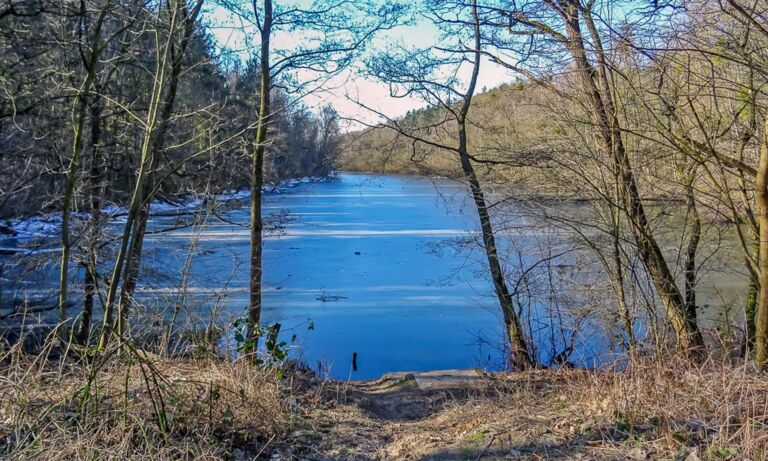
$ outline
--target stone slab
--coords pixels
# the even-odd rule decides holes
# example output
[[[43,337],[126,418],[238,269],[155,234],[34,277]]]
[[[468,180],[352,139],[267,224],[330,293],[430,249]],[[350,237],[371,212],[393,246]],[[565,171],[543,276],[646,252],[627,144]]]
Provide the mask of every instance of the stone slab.
[[[456,369],[454,370],[441,370],[418,372],[412,373],[419,388],[426,391],[439,390],[470,386],[482,382],[482,377],[476,369]]]

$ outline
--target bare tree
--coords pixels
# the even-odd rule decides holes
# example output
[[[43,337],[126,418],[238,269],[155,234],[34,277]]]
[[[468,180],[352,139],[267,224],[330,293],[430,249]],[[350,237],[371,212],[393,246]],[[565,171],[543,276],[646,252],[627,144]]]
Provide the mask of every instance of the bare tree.
[[[459,162],[463,176],[468,183],[481,228],[482,243],[494,289],[503,315],[505,328],[512,352],[511,361],[516,368],[523,369],[535,366],[538,361],[533,356],[520,320],[520,315],[507,284],[499,255],[488,203],[474,165],[476,159],[469,151],[467,126],[472,122],[468,119],[480,71],[482,49],[481,20],[476,2],[429,1],[425,12],[449,37],[459,37],[459,42],[451,47],[437,50],[438,56],[423,50],[392,50],[371,60],[371,72],[380,80],[390,84],[392,96],[400,97],[416,94],[440,109],[440,115],[437,121],[426,126],[413,126],[406,120],[389,120],[379,128],[392,130],[411,141],[415,152],[416,146],[432,148],[455,155]],[[455,76],[463,69],[468,67],[470,74],[463,90],[461,80]]]
[[[755,201],[757,206],[756,213],[759,247],[757,258],[757,265],[759,276],[759,286],[755,316],[755,360],[759,367],[764,368],[768,367],[768,289],[764,288],[768,286],[768,117],[764,122],[760,145],[758,164],[754,172]],[[747,4],[737,0],[727,0],[727,5],[734,10],[734,14],[741,18],[750,28],[764,40],[768,38],[768,18],[763,10],[759,10],[755,4]]]
[[[67,310],[68,306],[68,290],[70,254],[72,244],[70,234],[70,220],[71,210],[83,146],[84,129],[90,104],[92,87],[97,77],[100,56],[105,47],[102,41],[102,27],[112,4],[108,2],[101,6],[94,24],[91,29],[89,14],[86,8],[86,1],[80,1],[79,48],[85,77],[77,94],[75,106],[73,110],[74,122],[73,133],[72,152],[66,176],[62,207],[61,242],[62,246],[60,266],[59,289],[59,301],[60,319],[62,323],[65,336],[69,319]]]
[[[143,244],[150,212],[151,200],[154,196],[157,185],[159,170],[163,157],[168,131],[176,102],[179,84],[183,69],[182,63],[194,31],[197,26],[197,21],[205,0],[196,0],[190,5],[180,1],[181,29],[178,40],[171,34],[169,38],[169,46],[170,71],[168,87],[163,97],[162,107],[157,124],[156,133],[152,136],[151,155],[151,166],[143,194],[144,200],[135,223],[134,235],[132,239],[125,271],[125,281],[121,288],[119,306],[118,333],[121,334],[125,331],[129,307],[132,301],[137,284],[143,248]]]
[[[255,26],[258,32],[258,62],[260,71],[259,100],[256,132],[252,148],[250,220],[250,240],[251,244],[248,318],[251,347],[255,348],[260,332],[262,302],[263,240],[262,188],[264,184],[264,160],[271,142],[270,127],[275,116],[271,102],[272,91],[283,82],[289,82],[291,75],[298,71],[308,72],[312,77],[306,78],[299,84],[289,88],[289,92],[299,95],[318,90],[328,79],[347,68],[376,32],[392,27],[397,23],[402,7],[396,3],[372,8],[368,3],[349,0],[325,0],[316,2],[307,8],[288,3],[276,3],[271,0],[253,1],[251,15],[239,10],[242,16],[248,18]],[[307,34],[321,37],[317,41],[289,48],[272,47],[273,34],[286,31],[299,35]]]
[[[126,277],[132,275],[127,271],[132,265],[125,260],[132,256],[131,248],[136,248],[140,251],[143,232],[139,226],[143,216],[142,211],[152,197],[148,187],[151,183],[153,174],[152,168],[158,153],[155,149],[161,145],[157,139],[165,120],[163,117],[171,115],[165,111],[172,110],[175,95],[166,99],[166,93],[174,79],[174,71],[177,75],[181,68],[171,63],[180,62],[179,50],[175,48],[177,37],[186,33],[193,26],[194,22],[186,22],[189,18],[190,13],[197,15],[202,5],[202,0],[198,0],[196,7],[190,12],[183,0],[169,0],[168,5],[168,26],[164,45],[158,52],[157,67],[146,117],[142,124],[144,130],[139,159],[139,166],[127,216],[120,241],[120,245],[113,268],[107,291],[101,336],[99,341],[100,347],[104,347],[115,332],[115,324],[114,313],[120,287],[126,288]],[[125,315],[123,311],[126,306],[119,306],[117,332],[123,334]]]
[[[545,1],[509,6],[488,4],[487,9],[497,14],[499,18],[490,22],[506,30],[513,38],[502,38],[498,32],[492,35],[494,48],[486,54],[495,62],[553,90],[558,91],[546,78],[527,66],[524,61],[513,57],[536,54],[540,59],[543,53],[551,53],[551,57],[567,57],[566,63],[558,64],[562,68],[569,68],[578,80],[586,100],[584,107],[594,128],[595,141],[606,158],[612,159],[616,173],[621,180],[620,202],[640,256],[652,279],[676,335],[679,349],[696,357],[702,354],[703,338],[694,319],[689,318],[684,297],[663,254],[650,225],[625,142],[625,130],[618,116],[614,98],[615,71],[606,55],[602,36],[593,16],[597,3],[577,0]],[[520,36],[529,38],[528,42],[517,40]],[[565,97],[571,98],[575,96],[559,93]]]

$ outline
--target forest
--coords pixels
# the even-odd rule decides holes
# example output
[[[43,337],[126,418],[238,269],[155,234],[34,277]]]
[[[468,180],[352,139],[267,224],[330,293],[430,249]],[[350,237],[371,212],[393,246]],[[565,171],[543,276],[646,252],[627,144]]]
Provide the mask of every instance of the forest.
[[[0,459],[372,459],[435,460],[447,459],[768,460],[768,150],[768,2],[761,0],[423,0],[412,2],[349,0],[0,0],[0,263]]]

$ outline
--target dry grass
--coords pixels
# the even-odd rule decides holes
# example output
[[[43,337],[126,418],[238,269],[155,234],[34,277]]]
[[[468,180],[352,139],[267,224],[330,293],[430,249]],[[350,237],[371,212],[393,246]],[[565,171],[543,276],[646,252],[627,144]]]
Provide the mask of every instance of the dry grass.
[[[504,459],[527,460],[667,460],[673,461],[720,460],[768,460],[768,378],[746,367],[709,363],[699,367],[671,358],[663,362],[647,360],[621,372],[575,370],[571,369],[491,374],[482,384],[443,391],[425,392],[411,386],[393,386],[384,391],[370,391],[368,386],[352,385],[346,393],[330,392],[326,406],[308,410],[307,420],[317,433],[303,436],[305,448],[301,453],[312,459],[358,460],[442,460]]]
[[[480,418],[488,425],[517,421],[515,437],[527,440],[520,452],[541,451],[548,454],[553,447],[570,456],[585,456],[589,459],[658,459],[681,460],[694,453],[690,459],[768,460],[768,375],[756,372],[751,366],[741,366],[712,362],[697,366],[671,356],[663,360],[648,359],[636,362],[626,370],[616,372],[604,371],[564,370],[501,374],[491,380],[495,395],[483,397],[479,403],[495,416]],[[540,440],[546,440],[544,447],[536,445]]]
[[[198,357],[163,357],[128,347],[121,353],[102,352],[100,358],[56,355],[56,341],[50,341],[43,352],[29,356],[18,346],[0,353],[0,459],[229,459],[238,460],[275,457],[282,459],[406,459],[410,460],[489,459],[549,459],[768,460],[768,376],[749,367],[711,361],[698,367],[672,357],[664,360],[644,358],[623,371],[546,370],[491,374],[483,382],[444,391],[420,391],[417,386],[400,383],[374,391],[370,385],[309,381],[298,372],[280,381],[275,372],[242,360],[230,360],[211,354]]]
[[[626,371],[615,373],[583,373],[583,377],[568,380],[566,387],[568,405],[586,420],[592,419],[599,423],[613,423],[617,429],[630,435],[637,434],[636,439],[649,446],[649,450],[667,454],[673,454],[687,447],[694,447],[704,459],[738,459],[761,460],[768,459],[768,375],[755,372],[751,365],[741,366],[712,362],[697,367],[679,359],[670,358],[662,363],[655,361],[636,363]]]
[[[202,358],[166,358],[140,351],[101,354],[99,358],[74,359],[71,352],[67,360],[53,358],[51,346],[41,354],[30,356],[17,347],[3,352],[0,364],[0,459],[229,459],[255,456],[268,449],[270,442],[285,430],[289,412],[286,386],[275,377],[275,372],[258,367],[246,360],[230,361],[213,356]]]

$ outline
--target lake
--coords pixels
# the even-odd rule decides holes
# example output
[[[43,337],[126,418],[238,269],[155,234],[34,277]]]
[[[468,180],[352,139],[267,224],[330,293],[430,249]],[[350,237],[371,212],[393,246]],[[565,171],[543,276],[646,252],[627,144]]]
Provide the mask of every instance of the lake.
[[[296,335],[293,354],[315,369],[329,370],[334,378],[372,378],[388,371],[476,367],[497,369],[503,366],[502,351],[504,341],[497,301],[477,259],[481,252],[441,252],[439,247],[472,236],[476,226],[464,187],[450,180],[389,176],[375,176],[344,173],[332,181],[299,185],[280,194],[265,194],[264,210],[285,220],[280,230],[266,238],[264,253],[264,290],[262,319],[266,323],[280,322],[285,339]],[[181,268],[189,254],[180,250],[195,246],[189,285],[198,304],[210,306],[210,298],[226,285],[223,313],[242,315],[247,304],[249,242],[248,227],[213,221],[203,228],[154,235],[148,238],[148,264],[154,267]],[[231,222],[247,223],[247,208],[229,213]],[[159,280],[157,288],[146,287],[144,292],[167,292],[167,281]],[[352,354],[358,353],[358,371],[352,372]],[[155,227],[166,226],[171,218],[155,219]]]
[[[331,378],[372,379],[390,371],[480,367],[494,371],[505,367],[505,338],[497,300],[489,282],[478,241],[476,213],[464,186],[449,179],[344,173],[329,181],[306,183],[264,196],[264,209],[275,223],[264,243],[263,323],[281,323],[282,338],[289,344],[292,356]],[[612,298],[605,282],[591,278],[595,267],[583,264],[584,254],[566,235],[530,221],[516,204],[508,204],[499,215],[499,248],[507,264],[513,290],[517,286],[528,330],[532,334],[539,358],[546,361],[571,342],[576,348],[569,361],[590,367],[616,357],[610,332],[616,327],[596,310]],[[247,208],[235,207],[217,215],[198,213],[196,225],[174,229],[183,219],[173,215],[153,217],[146,243],[144,270],[137,295],[143,305],[142,322],[169,318],[174,307],[179,305],[181,325],[202,327],[213,319],[226,325],[244,314],[248,303],[249,241]],[[26,274],[26,285],[16,289],[25,295],[55,289],[55,265]],[[702,297],[710,299],[740,292],[739,277],[716,276],[726,289],[702,289]],[[568,287],[593,283],[598,287],[587,296]],[[543,259],[549,262],[537,273],[524,271]],[[352,370],[352,354],[356,352],[358,369]]]

